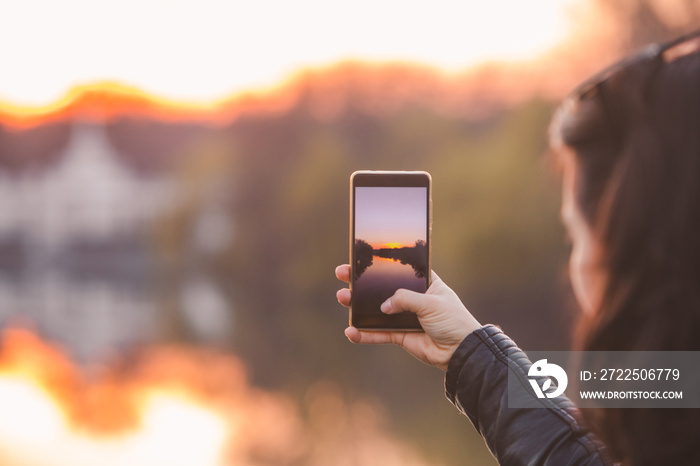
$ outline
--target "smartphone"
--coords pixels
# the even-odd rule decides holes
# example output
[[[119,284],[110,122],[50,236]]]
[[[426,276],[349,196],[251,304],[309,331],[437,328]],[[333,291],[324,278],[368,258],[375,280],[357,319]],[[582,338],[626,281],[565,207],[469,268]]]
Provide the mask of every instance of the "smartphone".
[[[381,312],[380,305],[395,293],[396,289],[403,288],[423,293],[430,287],[431,263],[431,235],[432,225],[431,176],[425,171],[357,171],[351,175],[350,237],[351,289],[350,325],[366,330],[390,330],[423,331],[416,315],[410,312],[388,315]]]

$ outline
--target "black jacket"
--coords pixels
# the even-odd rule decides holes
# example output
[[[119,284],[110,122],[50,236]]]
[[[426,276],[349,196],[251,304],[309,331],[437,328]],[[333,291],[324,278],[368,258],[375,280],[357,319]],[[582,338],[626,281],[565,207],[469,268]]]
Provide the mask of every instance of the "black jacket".
[[[469,418],[501,465],[543,465],[552,466],[575,465],[607,465],[614,464],[606,458],[605,449],[578,421],[578,411],[571,401],[562,396],[557,398],[540,400],[550,409],[532,408],[528,409],[508,408],[507,397],[508,365],[526,380],[531,363],[523,351],[496,326],[487,325],[470,334],[461,344],[451,359],[445,379],[446,393],[451,402]]]

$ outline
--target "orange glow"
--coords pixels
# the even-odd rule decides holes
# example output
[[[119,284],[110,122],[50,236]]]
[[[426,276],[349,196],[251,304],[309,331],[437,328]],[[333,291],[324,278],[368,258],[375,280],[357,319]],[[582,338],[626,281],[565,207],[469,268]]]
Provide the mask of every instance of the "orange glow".
[[[180,100],[156,95],[117,81],[99,81],[77,86],[52,103],[44,105],[22,105],[0,100],[0,124],[15,128],[24,128],[66,119],[94,120],[104,122],[124,115],[157,119],[166,122],[197,122],[214,125],[227,125],[241,115],[277,115],[302,102],[314,117],[321,119],[334,119],[350,106],[375,115],[384,115],[419,104],[443,113],[479,119],[496,108],[513,105],[535,96],[558,99],[586,76],[619,54],[614,38],[616,32],[610,19],[591,6],[572,0],[579,26],[538,55],[525,55],[518,61],[509,61],[498,54],[464,66],[434,64],[414,58],[372,58],[356,59],[342,58],[314,64],[298,65],[295,73],[282,75],[274,85],[249,84],[246,91],[233,92],[218,98]],[[506,42],[518,44],[523,41],[514,41],[505,36]],[[595,23],[595,28],[585,26]]]
[[[152,347],[132,360],[83,372],[57,349],[50,346],[29,331],[16,329],[3,331],[0,355],[0,464],[18,466],[218,466],[297,464],[321,465],[337,464],[339,457],[351,464],[380,464],[390,466],[426,466],[414,449],[390,435],[382,420],[382,411],[377,405],[361,401],[347,402],[336,386],[325,381],[309,386],[304,405],[305,416],[301,415],[295,402],[287,396],[254,388],[246,380],[245,369],[237,358],[210,350],[172,346]]]
[[[81,2],[69,8],[66,3],[44,2],[39,15],[34,4],[19,2],[7,12],[0,39],[16,46],[0,49],[0,63],[4,64],[0,85],[0,124],[24,128],[66,117],[108,120],[126,113],[169,121],[191,121],[217,125],[229,123],[242,114],[280,114],[301,101],[315,118],[332,119],[349,105],[380,115],[420,103],[442,112],[472,118],[487,116],[495,106],[511,105],[538,96],[559,99],[579,81],[619,56],[621,32],[611,12],[599,2],[572,0],[465,2],[438,1],[428,8],[421,2],[404,2],[399,12],[392,1],[376,1],[342,6],[316,0],[289,3],[275,0],[242,6],[235,2],[210,2],[172,6],[165,16],[160,2],[142,1],[117,7]],[[692,17],[679,2],[654,1],[654,8],[670,24],[680,24]],[[27,34],[40,29],[43,34]]]
[[[223,124],[229,122],[241,112],[272,113],[289,108],[289,103],[281,94],[266,90],[241,94],[219,101],[202,104],[189,102],[180,102],[154,96],[133,87],[114,82],[103,82],[75,87],[61,99],[49,105],[29,107],[0,102],[0,123],[16,128],[31,127],[46,123],[69,119],[76,119],[103,122],[122,116],[148,117],[167,122],[190,121],[214,124]]]
[[[416,104],[444,113],[479,117],[490,108],[514,104],[542,91],[543,77],[547,74],[542,66],[535,64],[497,64],[485,65],[460,74],[446,74],[436,69],[412,63],[376,63],[349,61],[301,72],[278,86],[237,94],[220,100],[207,103],[180,102],[154,96],[136,88],[113,82],[104,82],[76,87],[62,98],[50,105],[30,107],[0,102],[0,124],[15,128],[26,128],[46,123],[71,119],[106,122],[122,116],[151,118],[166,122],[197,122],[213,125],[229,124],[241,115],[274,115],[282,113],[301,103],[318,119],[334,119],[350,106],[380,116],[392,113]],[[567,84],[557,88],[570,87],[571,76],[547,75],[545,82],[551,87],[552,83],[563,80]]]
[[[483,40],[461,42],[453,47],[445,47],[441,40],[426,57],[401,54],[331,54],[323,60],[302,61],[286,67],[284,73],[274,72],[275,79],[258,77],[238,86],[228,87],[228,92],[217,92],[215,97],[163,97],[183,94],[166,91],[157,95],[138,86],[122,84],[116,76],[107,81],[84,79],[91,84],[75,85],[61,97],[46,105],[17,104],[0,98],[0,124],[14,128],[24,128],[66,119],[96,120],[102,123],[124,115],[157,119],[166,122],[197,122],[214,125],[227,125],[241,115],[278,115],[301,103],[317,119],[334,119],[350,106],[372,114],[382,116],[418,104],[446,114],[477,119],[489,114],[495,108],[513,105],[535,96],[559,99],[586,76],[617,56],[616,30],[611,18],[593,5],[577,0],[548,0],[539,14],[528,3],[504,1],[480,7],[480,14],[502,17],[502,7],[510,2],[512,8],[525,9],[547,23],[552,29],[538,39],[531,29],[519,35],[515,27],[535,23],[518,19],[508,34],[496,33],[500,41],[486,40],[493,28],[487,25]],[[151,90],[164,88],[180,79],[195,91],[209,89],[191,75],[187,80],[179,73],[166,74],[146,86]],[[216,64],[227,64],[221,74],[208,73],[222,78],[229,69],[239,74],[252,71],[252,67],[235,66],[235,61],[217,59]],[[470,45],[484,55],[477,60],[465,59]],[[576,22],[566,29],[564,9],[568,9],[570,18],[576,17]],[[378,39],[368,45],[368,50],[376,50],[382,43]],[[497,53],[499,47],[511,48],[509,53]],[[435,62],[430,60],[438,53],[445,54]],[[414,35],[423,41],[431,34]],[[13,95],[0,89],[7,100]],[[138,79],[126,78],[126,82],[139,83]],[[526,44],[528,38],[541,45]],[[279,44],[278,38],[271,34],[270,39]],[[387,31],[382,27],[382,37],[388,37]],[[527,53],[529,47],[540,52]],[[201,70],[191,67],[201,77]],[[226,23],[227,36],[231,26]],[[11,48],[16,55],[21,51]]]
[[[106,380],[90,383],[82,378],[66,357],[25,330],[5,331],[0,369],[0,461],[20,465],[86,465],[90,464],[221,465],[227,435],[234,426],[217,411],[215,401],[205,397],[200,386],[179,386],[173,374],[148,383],[144,380]]]
[[[403,244],[394,242],[388,242],[381,246],[383,248],[387,248],[392,249],[406,247]]]

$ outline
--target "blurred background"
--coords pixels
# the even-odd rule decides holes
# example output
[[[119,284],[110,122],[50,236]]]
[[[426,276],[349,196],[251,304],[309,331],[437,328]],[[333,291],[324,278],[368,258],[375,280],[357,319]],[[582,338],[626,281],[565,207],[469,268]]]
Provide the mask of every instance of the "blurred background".
[[[559,184],[553,161],[547,156],[547,126],[558,101],[587,75],[646,43],[667,39],[700,25],[700,1],[665,0],[419,1],[326,2],[236,1],[8,2],[0,4],[0,314],[0,465],[489,465],[496,464],[473,427],[443,396],[443,373],[418,362],[396,347],[355,347],[343,337],[348,312],[336,302],[334,268],[348,259],[348,179],[356,169],[428,170],[434,181],[433,266],[481,322],[497,323],[526,350],[567,350],[576,310],[566,276],[568,247],[559,219]]]

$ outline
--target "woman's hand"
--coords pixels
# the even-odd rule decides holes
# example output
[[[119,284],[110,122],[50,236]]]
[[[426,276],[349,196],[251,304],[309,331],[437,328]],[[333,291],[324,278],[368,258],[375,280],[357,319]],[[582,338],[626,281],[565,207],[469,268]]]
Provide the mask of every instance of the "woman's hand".
[[[404,289],[400,289],[390,298],[382,304],[381,311],[387,314],[394,314],[406,311],[415,313],[425,332],[381,331],[361,331],[354,327],[348,327],[344,332],[351,342],[361,344],[397,344],[424,363],[446,370],[450,359],[459,345],[468,335],[481,326],[465,307],[457,295],[432,271],[432,283],[425,294]],[[350,265],[344,264],[336,268],[336,277],[349,284],[351,270]],[[350,307],[351,293],[347,287],[336,292],[338,301],[346,307]]]

